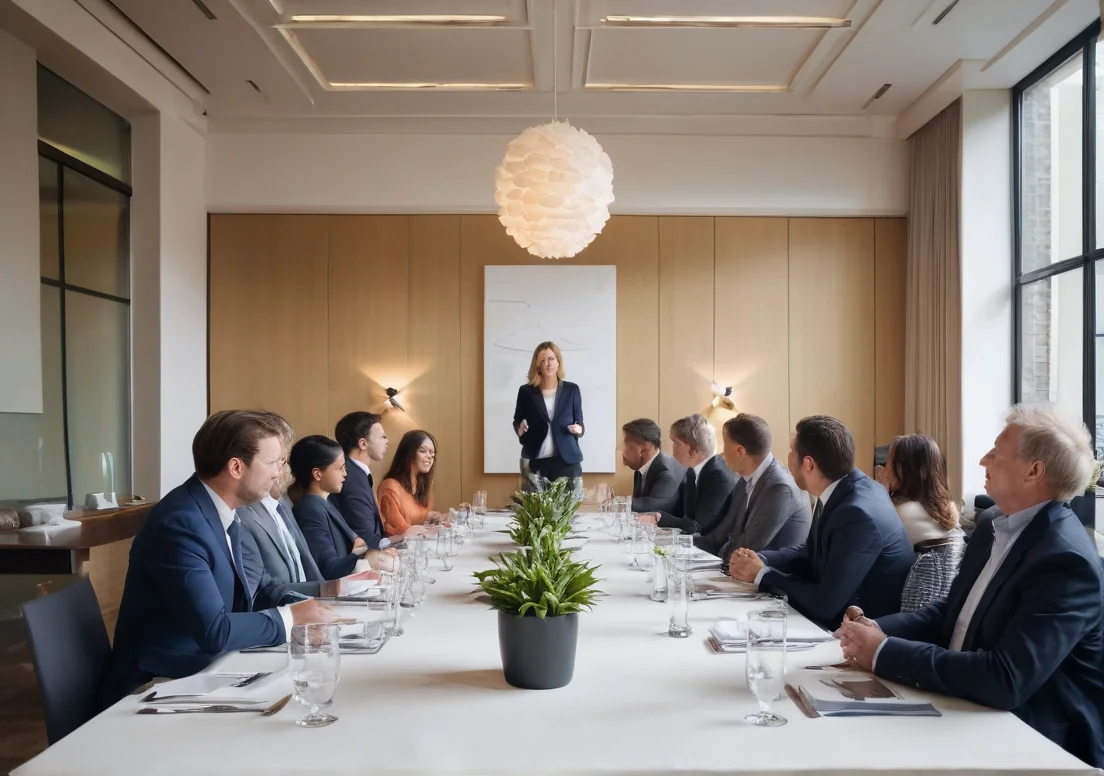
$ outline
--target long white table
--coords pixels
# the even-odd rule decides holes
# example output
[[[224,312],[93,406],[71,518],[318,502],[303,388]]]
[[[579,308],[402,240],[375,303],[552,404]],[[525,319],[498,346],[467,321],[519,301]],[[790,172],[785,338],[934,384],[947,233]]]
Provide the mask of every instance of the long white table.
[[[758,706],[745,685],[743,655],[713,655],[702,641],[708,627],[717,617],[736,616],[756,605],[723,600],[695,602],[690,608],[694,636],[680,641],[666,636],[667,606],[649,600],[649,575],[632,570],[612,540],[596,531],[579,556],[601,564],[602,589],[608,594],[591,613],[582,615],[575,676],[569,687],[548,691],[523,691],[508,686],[502,678],[495,613],[473,599],[473,571],[488,567],[487,555],[511,548],[507,536],[493,531],[506,521],[489,519],[486,530],[463,547],[453,570],[443,573],[436,561],[426,603],[405,620],[405,635],[391,640],[377,656],[343,656],[341,680],[331,712],[339,722],[321,729],[299,729],[293,720],[304,711],[293,702],[272,718],[252,714],[136,716],[137,699],[128,697],[14,772],[18,776],[97,776],[101,774],[372,774],[637,774],[680,773],[814,774],[894,773],[1097,774],[1010,714],[943,697],[907,691],[908,697],[930,699],[944,714],[938,718],[806,718],[788,698],[775,706],[789,724],[762,730],[741,721]],[[211,670],[260,670],[281,668],[287,658],[277,654],[229,655]],[[832,663],[842,658],[835,642],[788,656],[791,666]]]

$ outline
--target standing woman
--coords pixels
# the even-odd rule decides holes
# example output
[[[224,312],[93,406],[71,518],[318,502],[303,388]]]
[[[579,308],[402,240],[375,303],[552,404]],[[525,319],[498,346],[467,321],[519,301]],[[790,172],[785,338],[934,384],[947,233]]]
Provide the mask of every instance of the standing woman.
[[[435,470],[436,448],[435,438],[428,432],[421,430],[413,430],[404,434],[398,446],[389,470],[378,488],[377,499],[385,533],[388,537],[405,536],[413,527],[431,523],[444,522],[446,516],[432,510],[432,488]]]
[[[288,461],[294,481],[289,492],[294,504],[293,513],[316,563],[325,579],[338,579],[354,572],[358,559],[368,551],[366,543],[352,531],[338,510],[328,499],[331,494],[341,492],[346,475],[344,454],[338,442],[321,435],[311,435],[302,438],[292,447]]]
[[[565,381],[562,354],[554,342],[542,342],[534,351],[528,373],[528,383],[519,387],[513,422],[513,427],[522,444],[521,458],[528,463],[528,470],[534,475],[540,475],[551,482],[566,476],[577,482],[582,475],[581,465],[583,458],[578,439],[585,432],[579,385]]]

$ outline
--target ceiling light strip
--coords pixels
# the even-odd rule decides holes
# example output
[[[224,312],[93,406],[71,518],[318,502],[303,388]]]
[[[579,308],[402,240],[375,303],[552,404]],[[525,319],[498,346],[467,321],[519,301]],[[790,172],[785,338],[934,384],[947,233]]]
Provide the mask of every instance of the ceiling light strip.
[[[603,27],[648,27],[652,28],[671,27],[708,28],[844,28],[851,26],[851,21],[845,18],[800,16],[690,16],[672,15],[656,16],[608,15],[602,18]]]
[[[386,90],[391,91],[412,90],[467,91],[516,91],[532,89],[532,84],[506,83],[436,83],[426,82],[422,83],[384,82],[328,82],[328,88],[333,90],[354,91]]]
[[[506,16],[497,15],[420,14],[400,14],[390,15],[368,14],[295,14],[290,17],[290,21],[297,24],[340,24],[359,23],[383,25],[458,25],[483,24],[498,24],[506,22]]]
[[[628,91],[686,91],[709,92],[753,93],[784,93],[790,90],[787,85],[736,84],[639,84],[617,83],[585,83],[585,88],[589,90]]]

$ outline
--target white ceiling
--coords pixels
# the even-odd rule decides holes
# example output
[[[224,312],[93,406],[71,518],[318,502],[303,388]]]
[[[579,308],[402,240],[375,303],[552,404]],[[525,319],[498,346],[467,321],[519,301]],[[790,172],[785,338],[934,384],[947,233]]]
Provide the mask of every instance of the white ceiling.
[[[278,127],[341,131],[354,126],[365,131],[509,131],[558,114],[585,126],[600,125],[602,131],[712,131],[757,117],[788,116],[823,123],[822,117],[847,118],[848,132],[892,135],[897,118],[962,62],[971,64],[971,88],[1011,87],[1099,15],[1099,0],[959,0],[937,25],[932,22],[953,0],[201,0],[216,18],[208,19],[194,0],[111,0],[117,8],[210,92],[202,102],[213,132]],[[601,20],[609,14],[664,15],[794,15],[847,18],[851,27],[829,29],[665,28],[610,27]],[[506,17],[492,26],[312,26],[290,23],[292,15],[301,14],[482,14]],[[378,84],[466,84],[455,88],[392,88]],[[679,85],[697,86],[697,90],[654,90]],[[892,85],[878,100],[871,99],[884,84]]]

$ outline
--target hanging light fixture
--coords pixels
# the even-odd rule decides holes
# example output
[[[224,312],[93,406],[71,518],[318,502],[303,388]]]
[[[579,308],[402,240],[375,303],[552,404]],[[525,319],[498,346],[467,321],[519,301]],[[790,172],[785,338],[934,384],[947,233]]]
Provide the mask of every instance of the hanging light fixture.
[[[495,174],[495,200],[499,207],[499,218],[509,235],[530,253],[541,258],[568,258],[577,254],[593,241],[609,219],[609,206],[614,200],[612,162],[596,139],[588,133],[565,122],[558,121],[558,64],[556,22],[556,9],[553,5],[554,105],[553,122],[527,129],[509,143],[504,157]]]

